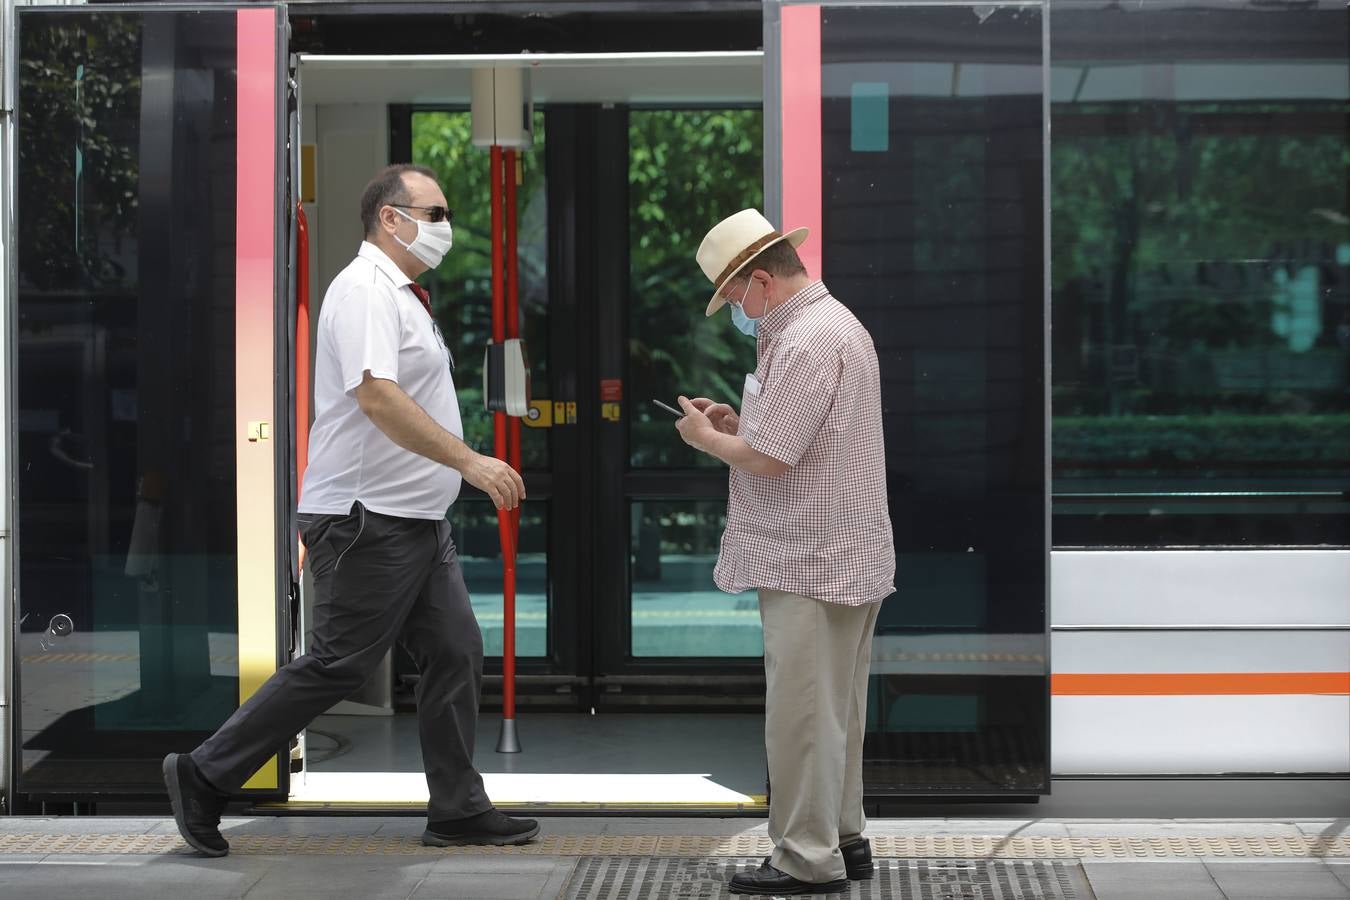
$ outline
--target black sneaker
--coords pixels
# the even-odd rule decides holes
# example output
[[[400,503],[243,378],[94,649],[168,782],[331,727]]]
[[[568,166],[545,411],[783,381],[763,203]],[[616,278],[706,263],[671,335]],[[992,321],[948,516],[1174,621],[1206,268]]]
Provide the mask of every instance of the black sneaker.
[[[463,819],[429,822],[422,836],[422,843],[427,846],[484,845],[504,846],[525,844],[536,836],[540,829],[536,820],[509,817],[494,808],[479,814]]]
[[[189,845],[203,855],[209,857],[225,857],[229,851],[229,844],[219,832],[219,823],[228,798],[220,794],[203,779],[189,754],[170,753],[164,759],[162,769],[174,816],[180,834]]]

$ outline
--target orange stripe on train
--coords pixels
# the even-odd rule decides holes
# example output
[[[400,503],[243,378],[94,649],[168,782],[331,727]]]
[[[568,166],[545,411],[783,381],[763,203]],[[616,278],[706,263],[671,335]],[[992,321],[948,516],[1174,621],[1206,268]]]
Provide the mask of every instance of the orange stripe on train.
[[[1244,673],[1151,673],[1055,674],[1051,676],[1051,694],[1058,696],[1158,696],[1300,694],[1323,695],[1350,695],[1350,672],[1312,672]]]

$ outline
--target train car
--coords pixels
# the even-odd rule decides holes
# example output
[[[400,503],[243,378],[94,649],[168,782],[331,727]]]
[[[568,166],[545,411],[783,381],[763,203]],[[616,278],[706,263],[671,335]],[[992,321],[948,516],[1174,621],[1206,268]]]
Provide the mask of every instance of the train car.
[[[4,0],[0,195],[5,435],[0,658],[0,784],[6,811],[108,811],[160,797],[159,759],[195,745],[305,644],[306,584],[293,516],[309,421],[310,340],[326,286],[361,240],[356,199],[369,176],[393,161],[433,167],[454,209],[455,248],[425,283],[450,348],[470,443],[493,446],[483,395],[482,346],[492,339],[493,192],[512,202],[520,327],[533,369],[520,446],[527,492],[509,593],[494,510],[470,490],[448,511],[489,657],[479,755],[495,800],[522,808],[763,812],[766,796],[762,739],[763,648],[755,596],[721,594],[711,583],[727,496],[726,473],[685,448],[653,400],[694,393],[736,401],[756,350],[725,318],[704,319],[695,247],[710,224],[743,207],[761,207],[779,227],[810,227],[803,260],[871,331],[881,361],[890,510],[899,568],[875,634],[865,756],[868,807],[979,801],[1091,810],[1102,796],[1186,811],[1342,803],[1350,798],[1350,141],[1350,15],[1344,3],[1058,0],[994,3],[895,0],[32,3]],[[361,690],[317,721],[254,776],[240,797],[271,810],[395,807],[425,802],[411,702],[416,668],[395,652]],[[494,168],[473,81],[494,75],[513,84],[511,165]],[[514,692],[522,754],[493,753],[506,684]]]

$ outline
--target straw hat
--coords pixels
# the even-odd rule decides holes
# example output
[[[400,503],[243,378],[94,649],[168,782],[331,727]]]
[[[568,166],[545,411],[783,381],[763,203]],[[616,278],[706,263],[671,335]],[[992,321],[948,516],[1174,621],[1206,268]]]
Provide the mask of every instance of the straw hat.
[[[810,230],[803,226],[785,234],[776,230],[760,212],[754,209],[745,209],[721,221],[708,232],[697,251],[696,258],[705,275],[714,285],[713,294],[705,313],[710,316],[727,303],[720,295],[721,288],[766,248],[786,239],[795,249],[806,240]]]

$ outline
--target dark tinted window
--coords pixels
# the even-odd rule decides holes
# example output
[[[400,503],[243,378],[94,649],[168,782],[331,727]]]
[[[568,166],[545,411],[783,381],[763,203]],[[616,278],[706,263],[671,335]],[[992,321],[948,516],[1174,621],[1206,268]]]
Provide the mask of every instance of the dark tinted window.
[[[880,358],[890,505],[897,554],[896,595],[883,605],[874,642],[864,773],[869,794],[948,788],[986,792],[1032,792],[1047,788],[1045,611],[1046,565],[1044,437],[1043,147],[1042,17],[1036,8],[975,8],[893,7],[822,10],[823,280],[869,329]]]
[[[194,746],[236,707],[238,694],[235,412],[235,14],[215,13],[104,14],[40,12],[20,14],[17,405],[21,790],[34,794],[96,788],[159,792],[162,755]]]
[[[1052,145],[1053,453],[1057,544],[1320,544],[1348,542],[1345,490],[1350,486],[1350,212],[1347,202],[1347,15],[1344,5],[1267,8],[1226,4],[1212,9],[1146,2],[1128,5],[1057,5],[1051,20]]]

